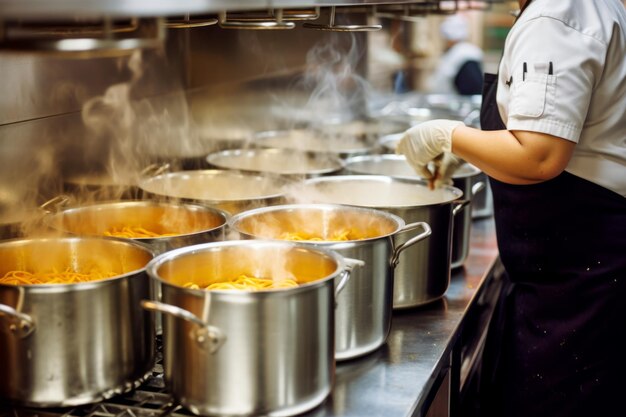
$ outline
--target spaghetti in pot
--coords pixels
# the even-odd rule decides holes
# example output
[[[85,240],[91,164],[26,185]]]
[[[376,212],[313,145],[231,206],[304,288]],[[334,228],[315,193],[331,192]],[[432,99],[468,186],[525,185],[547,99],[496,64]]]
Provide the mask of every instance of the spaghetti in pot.
[[[299,232],[285,232],[279,235],[279,239],[285,240],[296,241],[338,241],[359,240],[353,237],[350,230],[346,229],[335,233],[331,236],[327,237],[323,237],[315,235],[309,235]]]
[[[205,287],[203,287],[191,282],[184,284],[184,288],[211,290],[233,290],[258,291],[297,287],[299,285],[295,280],[289,279],[276,280],[265,278],[259,278],[242,274],[235,278],[225,281],[213,283]]]
[[[49,272],[30,272],[22,270],[16,270],[8,271],[4,276],[0,277],[0,284],[17,285],[55,284],[68,284],[95,281],[113,277],[119,274],[111,271],[103,271],[94,268],[85,273],[73,271],[69,267],[62,271],[53,270]]]
[[[104,232],[104,235],[107,236],[125,238],[156,238],[161,237],[174,236],[176,233],[158,233],[140,226],[124,226],[122,227],[114,227],[109,229]]]

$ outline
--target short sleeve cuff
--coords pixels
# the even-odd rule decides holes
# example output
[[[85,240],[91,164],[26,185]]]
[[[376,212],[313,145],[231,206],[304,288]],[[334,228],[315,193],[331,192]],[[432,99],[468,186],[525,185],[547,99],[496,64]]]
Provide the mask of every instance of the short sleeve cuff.
[[[518,130],[535,132],[548,134],[568,140],[577,143],[580,137],[582,128],[571,124],[567,124],[559,121],[546,119],[521,119],[512,116],[508,118],[507,129],[510,130]]]

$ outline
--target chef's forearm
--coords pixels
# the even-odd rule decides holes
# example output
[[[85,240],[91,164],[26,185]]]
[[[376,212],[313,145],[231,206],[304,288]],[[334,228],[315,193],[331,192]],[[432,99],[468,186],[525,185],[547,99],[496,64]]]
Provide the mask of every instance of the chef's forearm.
[[[514,184],[529,184],[541,182],[552,178],[558,175],[565,169],[573,151],[574,143],[565,140],[554,136],[533,132],[500,130],[496,131],[487,131],[461,126],[454,130],[452,138],[452,151],[457,155],[476,166],[488,175],[503,182]]]

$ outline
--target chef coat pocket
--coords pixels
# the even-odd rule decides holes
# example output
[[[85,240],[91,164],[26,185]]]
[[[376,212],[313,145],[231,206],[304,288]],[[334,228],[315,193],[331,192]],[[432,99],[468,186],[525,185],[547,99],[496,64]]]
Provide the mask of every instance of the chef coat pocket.
[[[546,107],[546,103],[553,94],[555,89],[556,80],[556,76],[545,74],[533,74],[527,73],[523,82],[514,83],[512,91],[512,99],[510,109],[510,116],[537,118],[543,115]]]

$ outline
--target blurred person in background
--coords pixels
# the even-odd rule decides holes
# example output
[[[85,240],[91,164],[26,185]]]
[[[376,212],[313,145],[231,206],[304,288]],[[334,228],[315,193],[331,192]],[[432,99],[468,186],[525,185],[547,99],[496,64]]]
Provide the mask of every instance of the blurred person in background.
[[[436,120],[424,122],[408,130],[396,148],[418,172],[440,183],[446,182],[461,157],[490,176],[499,255],[506,271],[502,293],[488,332],[480,378],[480,416],[518,417],[559,417],[624,415],[622,398],[626,385],[626,13],[621,0],[519,0],[521,12],[506,39],[498,75],[486,73],[481,112],[481,130],[469,127],[456,120]]]
[[[471,95],[481,94],[483,79],[483,51],[477,46],[469,42],[469,22],[464,16],[456,14],[445,18],[440,27],[440,32],[446,43],[446,48],[438,63],[437,68],[427,81],[427,90],[432,93]]]

